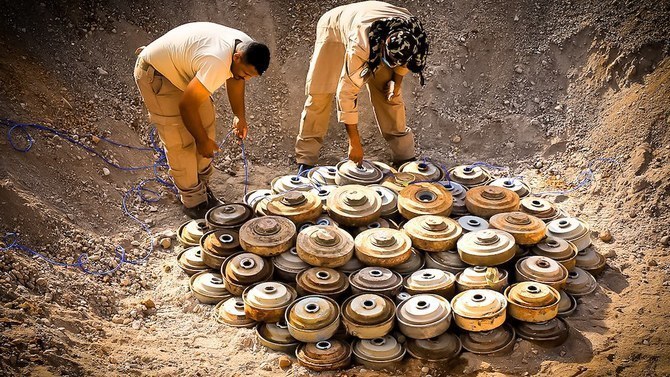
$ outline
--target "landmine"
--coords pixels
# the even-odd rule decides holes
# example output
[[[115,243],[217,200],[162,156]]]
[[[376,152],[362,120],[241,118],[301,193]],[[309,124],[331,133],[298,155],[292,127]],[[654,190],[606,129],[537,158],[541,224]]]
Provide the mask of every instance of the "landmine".
[[[201,303],[216,304],[213,319],[232,327],[254,327],[260,344],[272,350],[294,354],[300,364],[316,371],[343,369],[354,362],[372,369],[391,369],[407,356],[428,362],[448,362],[463,352],[486,355],[505,355],[512,351],[516,336],[545,347],[554,347],[566,341],[570,329],[567,318],[579,307],[575,297],[586,298],[599,287],[594,276],[606,269],[605,259],[591,245],[589,224],[581,219],[566,217],[560,208],[548,200],[532,196],[530,187],[518,178],[496,177],[481,166],[461,165],[444,172],[440,166],[428,161],[404,164],[399,173],[384,163],[366,161],[360,168],[347,161],[331,167],[318,167],[300,176],[275,177],[270,188],[250,191],[241,203],[224,204],[209,211],[205,219],[190,221],[179,226],[178,238],[184,248],[177,257],[179,266],[191,277],[190,288]]]

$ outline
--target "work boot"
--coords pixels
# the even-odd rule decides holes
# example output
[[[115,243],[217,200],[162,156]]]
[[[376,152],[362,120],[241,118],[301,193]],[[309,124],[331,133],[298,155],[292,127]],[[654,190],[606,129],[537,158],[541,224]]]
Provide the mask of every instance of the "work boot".
[[[299,164],[298,167],[298,174],[302,174],[307,171],[315,167],[313,165],[303,164]]]
[[[394,160],[391,164],[391,166],[397,170],[404,164],[408,162],[415,161],[416,161],[416,157],[413,157],[405,160],[395,161]]]
[[[193,219],[201,219],[205,217],[206,212],[210,209],[208,201],[205,201],[194,207],[188,207],[182,206],[182,212],[189,217]]]
[[[206,189],[208,208],[212,208],[219,205],[224,204],[224,202],[216,197],[213,192],[208,186]]]

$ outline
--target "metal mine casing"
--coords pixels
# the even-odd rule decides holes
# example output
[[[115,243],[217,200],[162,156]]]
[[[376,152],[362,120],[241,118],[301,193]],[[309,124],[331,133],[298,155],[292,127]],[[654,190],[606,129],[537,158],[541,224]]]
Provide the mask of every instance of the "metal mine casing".
[[[350,364],[351,360],[352,349],[346,341],[333,339],[299,345],[296,351],[296,357],[300,365],[317,372],[326,371],[331,371],[345,368]]]
[[[565,292],[575,297],[581,297],[587,295],[591,293],[596,289],[598,285],[594,277],[589,273],[578,267],[575,267],[573,270],[569,271],[567,280],[566,284],[564,288]]]
[[[552,203],[547,200],[541,198],[535,197],[527,197],[520,200],[520,211],[534,216],[544,221],[545,222],[549,222],[560,217],[561,213],[557,207]]]
[[[411,241],[409,237],[401,231],[392,229],[369,229],[359,234],[355,239],[355,252],[356,256],[360,261],[369,266],[386,267],[393,267],[401,264],[407,261],[411,255]]]
[[[472,289],[491,289],[502,293],[508,285],[508,271],[496,267],[474,266],[465,269],[456,276],[456,282],[457,290],[461,292]]]
[[[322,185],[314,188],[309,192],[317,196],[321,202],[322,210],[324,213],[327,209],[326,205],[327,203],[327,197],[331,195],[329,194],[338,186],[330,185]]]
[[[338,268],[338,270],[348,276],[364,268],[366,266],[361,262],[354,256],[352,256],[352,258],[344,265]]]
[[[452,273],[437,269],[424,269],[415,272],[407,278],[405,279],[404,286],[405,291],[412,295],[427,293],[435,294],[449,299],[453,297],[455,293],[455,278]]]
[[[317,342],[329,339],[336,333],[340,324],[340,310],[338,304],[332,299],[324,296],[313,295],[303,297],[295,301],[286,309],[285,316],[289,331],[292,336],[299,341],[309,343]]]
[[[366,293],[371,293],[385,295],[390,298],[394,298],[400,291],[402,287],[403,279],[398,273],[382,267],[366,267],[349,275],[349,280],[351,288],[353,294]]]
[[[257,190],[253,190],[247,193],[244,197],[244,203],[251,207],[256,212],[256,206],[262,201],[269,201],[269,200],[273,194],[271,190],[267,189],[259,189]]]
[[[519,211],[520,198],[515,192],[501,187],[491,186],[480,186],[470,189],[466,194],[465,204],[468,210],[471,214],[487,219],[496,214],[501,213]]]
[[[327,185],[329,186],[338,184],[336,182],[337,167],[333,166],[318,166],[310,169],[307,175],[308,178],[320,185]]]
[[[287,284],[275,282],[263,282],[246,288],[242,295],[244,302],[244,309],[247,317],[255,320],[259,322],[276,322],[281,320],[287,307],[297,298],[297,291]]]
[[[314,225],[303,230],[297,235],[296,247],[298,255],[302,260],[313,266],[329,267],[333,268],[345,265],[352,258],[354,251],[354,239],[349,233],[338,227],[334,226]]]
[[[215,270],[219,270],[227,257],[242,250],[239,241],[239,235],[237,231],[230,229],[216,229],[208,232],[204,234],[200,241],[200,246],[202,250],[202,258],[204,263],[211,268]]]
[[[190,247],[199,246],[200,240],[203,235],[207,230],[207,225],[204,219],[199,219],[195,220],[191,220],[184,223],[178,228],[177,235],[178,241],[185,247]]]
[[[424,268],[425,264],[425,260],[422,252],[414,248],[411,248],[411,255],[409,259],[405,262],[399,265],[392,267],[392,270],[398,273],[404,277],[408,276],[417,271]]]
[[[207,304],[215,304],[228,298],[232,295],[224,288],[223,280],[220,274],[209,271],[202,271],[191,276],[189,283],[192,293],[200,303]]]
[[[444,297],[432,294],[418,294],[402,302],[397,306],[396,315],[399,330],[406,336],[413,339],[426,339],[433,338],[442,334],[448,329],[451,323],[451,314],[452,310],[448,300]]]
[[[293,246],[296,235],[296,225],[288,219],[277,216],[265,216],[250,220],[240,228],[240,244],[244,250],[261,256],[272,256],[277,255],[289,250]]]
[[[553,259],[563,265],[567,270],[571,270],[576,266],[577,248],[570,242],[559,238],[547,237],[534,246],[531,250],[532,254]]]
[[[416,175],[411,173],[401,172],[395,174],[389,175],[381,182],[381,185],[397,193],[411,184],[422,179]]]
[[[425,253],[425,267],[439,269],[447,271],[456,274],[457,274],[470,266],[462,261],[457,251],[451,250],[449,251]]]
[[[381,199],[377,193],[372,189],[368,187],[360,185],[348,185],[339,187],[333,190],[327,200],[327,208],[329,216],[338,223],[342,225],[356,227],[366,225],[373,222],[379,218],[381,213]]]
[[[434,183],[423,182],[410,185],[400,191],[398,199],[398,208],[399,212],[404,218],[409,219],[423,215],[431,215],[450,216],[453,203],[452,195],[441,185]]]
[[[464,233],[472,232],[480,230],[485,230],[490,228],[490,225],[486,219],[477,216],[468,215],[460,217],[457,221],[462,228]]]
[[[489,221],[491,227],[505,231],[512,235],[518,245],[534,245],[538,243],[545,237],[546,227],[545,223],[541,220],[531,215],[526,214],[522,212],[510,212],[493,215]]]
[[[518,320],[528,322],[541,322],[549,320],[557,316],[560,299],[560,293],[549,286],[542,283],[532,282],[520,282],[512,285],[506,288],[504,293],[508,303],[508,315]]]
[[[466,331],[460,335],[460,339],[465,350],[474,354],[482,355],[501,356],[511,353],[514,347],[516,334],[514,329],[510,324],[506,324],[491,330],[479,332],[474,332]]]
[[[568,271],[559,263],[549,258],[538,256],[531,256],[520,259],[515,266],[517,282],[528,281],[532,281],[546,284],[559,291],[564,287],[568,277]]]
[[[271,280],[274,268],[272,263],[257,255],[249,253],[239,252],[227,258],[221,268],[221,274],[223,277],[226,290],[236,296],[241,296],[244,290],[249,286],[259,282]]]
[[[239,297],[232,297],[224,301],[219,302],[214,309],[214,317],[217,322],[223,324],[233,327],[248,328],[254,327],[256,323],[254,320],[247,317],[244,311],[244,301]]]
[[[520,322],[516,324],[516,332],[519,337],[537,344],[544,347],[555,347],[565,342],[569,334],[569,325],[565,320],[559,317],[557,317],[548,321],[536,323],[528,322]]]
[[[466,189],[465,187],[458,183],[450,181],[439,181],[438,183],[444,187],[452,196],[453,202],[452,207],[452,211],[451,216],[457,217],[464,216],[469,214],[465,205]]]
[[[491,330],[500,326],[505,322],[507,302],[503,294],[489,289],[472,289],[457,294],[451,301],[452,308],[456,325],[465,330],[474,332]]]
[[[590,230],[588,223],[576,218],[561,218],[549,222],[547,226],[547,236],[559,238],[572,242],[576,246],[578,251],[584,250],[586,248],[591,245]]]
[[[271,215],[284,217],[292,221],[296,224],[314,220],[320,216],[322,212],[322,203],[320,198],[312,192],[289,191],[271,199],[267,206],[267,212]]]
[[[403,227],[404,232],[410,237],[413,246],[421,250],[431,252],[437,252],[451,250],[455,247],[458,239],[462,234],[462,229],[458,222],[447,217],[430,215],[424,215],[408,220]]]
[[[285,319],[282,319],[275,323],[259,323],[256,329],[256,335],[260,344],[268,348],[279,352],[290,353],[294,353],[299,343],[299,342],[290,335]]]
[[[459,165],[448,170],[450,180],[460,184],[469,189],[475,187],[487,184],[491,181],[491,177],[488,172],[479,166],[469,165]]]
[[[406,348],[390,335],[385,336],[372,339],[363,339],[354,341],[352,348],[354,359],[357,363],[371,369],[389,369],[401,361],[406,353]]]
[[[396,169],[389,165],[385,163],[378,161],[371,161],[371,163],[377,167],[381,171],[384,176],[392,175],[393,174],[397,174],[398,172]]]
[[[359,234],[369,229],[385,228],[388,229],[398,229],[397,225],[394,221],[380,217],[380,218],[375,221],[371,223],[351,230],[351,233],[354,238]]]
[[[242,203],[232,203],[230,204],[223,204],[213,207],[206,213],[205,218],[206,223],[209,229],[217,229],[221,228],[226,229],[236,229],[242,226],[243,224],[254,216],[254,211],[249,205]]]
[[[383,178],[383,173],[376,165],[371,163],[368,161],[364,161],[359,165],[349,160],[339,162],[336,166],[337,174],[336,172],[335,180],[336,184],[340,186],[356,184],[354,185],[370,185],[379,183]]]
[[[273,179],[271,183],[271,187],[274,194],[279,194],[284,193],[290,191],[309,191],[312,189],[312,185],[308,178],[300,176],[294,175],[287,175],[285,176],[280,176]]]
[[[385,336],[393,329],[394,325],[396,308],[394,303],[388,296],[372,294],[360,294],[347,298],[342,305],[342,321],[348,334],[363,339],[371,339]]]
[[[177,257],[177,261],[180,268],[189,276],[191,276],[199,272],[204,271],[210,269],[204,262],[202,256],[202,250],[200,246],[195,246],[186,249],[181,252]]]
[[[515,192],[520,198],[525,198],[530,194],[530,190],[529,185],[517,178],[509,177],[499,178],[492,181],[489,185],[492,186],[502,187],[510,190]]]
[[[299,272],[307,269],[311,266],[298,257],[297,248],[293,247],[288,251],[273,257],[272,262],[275,270],[275,274],[278,279],[284,282],[292,283],[296,281],[296,277]]]
[[[398,193],[389,188],[379,185],[372,185],[368,186],[377,193],[381,199],[381,209],[380,216],[386,218],[395,217],[398,213]]]
[[[434,338],[426,339],[407,339],[407,352],[414,358],[428,362],[445,362],[456,358],[460,353],[462,349],[462,345],[458,336],[448,333],[444,333]]]
[[[592,248],[586,248],[586,249],[579,251],[575,260],[576,262],[576,266],[594,275],[598,275],[605,269],[606,265],[606,261],[605,257],[601,254],[597,252]]]
[[[559,291],[561,297],[559,303],[558,312],[558,316],[563,317],[567,317],[573,314],[577,307],[577,299],[564,291]]]
[[[443,179],[445,174],[440,167],[431,162],[427,161],[411,161],[403,164],[399,169],[400,172],[404,172],[411,173],[416,175],[421,176],[421,180],[434,181],[439,181]]]
[[[313,267],[299,273],[296,278],[296,289],[299,296],[314,295],[321,295],[336,299],[342,296],[349,289],[349,282],[346,276],[342,273],[331,268],[319,267]]]
[[[464,262],[474,266],[493,266],[502,264],[512,259],[518,251],[518,247],[513,236],[507,232],[495,229],[487,229],[468,233],[462,236],[457,243],[458,254]]]

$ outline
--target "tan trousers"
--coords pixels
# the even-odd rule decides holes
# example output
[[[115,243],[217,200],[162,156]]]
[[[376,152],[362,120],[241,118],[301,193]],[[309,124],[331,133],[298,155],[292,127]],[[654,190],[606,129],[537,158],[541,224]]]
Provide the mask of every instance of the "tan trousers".
[[[150,66],[144,71],[139,63],[142,58],[138,58],[134,73],[135,80],[149,114],[150,121],[155,125],[159,136],[165,147],[169,168],[169,173],[178,189],[183,205],[187,207],[194,207],[207,200],[206,191],[208,181],[213,171],[211,159],[204,157],[197,152],[194,138],[186,128],[180,115],[179,105],[183,92]],[[210,139],[215,139],[215,112],[213,102],[209,101],[202,105],[199,111],[205,129]]]

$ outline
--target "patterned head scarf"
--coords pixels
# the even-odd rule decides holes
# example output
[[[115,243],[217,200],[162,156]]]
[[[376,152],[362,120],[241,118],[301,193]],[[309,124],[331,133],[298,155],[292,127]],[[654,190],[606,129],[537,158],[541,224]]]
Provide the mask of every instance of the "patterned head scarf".
[[[408,19],[396,18],[388,18],[376,21],[372,24],[369,32],[370,46],[369,67],[372,72],[381,64],[384,52],[382,50],[382,42],[386,40],[386,54],[392,59],[402,65],[407,64],[408,69],[414,73],[419,74],[421,85],[425,84],[423,73],[426,63],[426,59],[429,47],[426,34],[420,21],[415,16]]]

